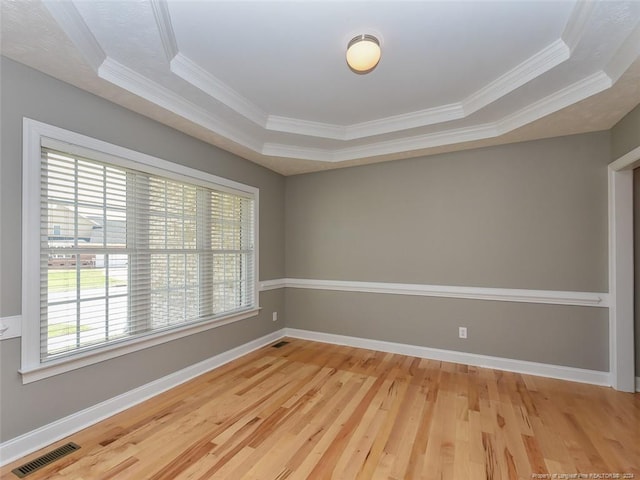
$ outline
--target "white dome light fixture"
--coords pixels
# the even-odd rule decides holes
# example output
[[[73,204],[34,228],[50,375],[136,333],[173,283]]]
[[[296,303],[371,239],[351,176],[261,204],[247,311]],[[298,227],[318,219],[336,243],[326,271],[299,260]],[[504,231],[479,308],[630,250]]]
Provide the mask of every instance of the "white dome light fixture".
[[[377,65],[380,59],[381,55],[380,43],[375,36],[367,34],[362,34],[355,37],[348,43],[346,55],[346,60],[348,65],[353,72],[359,74],[365,74],[371,72]]]

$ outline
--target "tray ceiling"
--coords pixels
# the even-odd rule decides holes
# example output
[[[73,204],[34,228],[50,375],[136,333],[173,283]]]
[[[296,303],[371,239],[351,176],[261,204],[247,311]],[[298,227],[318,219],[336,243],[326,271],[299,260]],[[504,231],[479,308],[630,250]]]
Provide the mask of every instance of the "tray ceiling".
[[[501,2],[334,2],[108,1],[2,2],[2,54],[282,173],[290,174],[514,141],[607,129],[640,102],[640,2],[505,1]],[[377,68],[368,75],[354,75],[344,62],[346,43],[361,32],[379,37],[383,56]]]

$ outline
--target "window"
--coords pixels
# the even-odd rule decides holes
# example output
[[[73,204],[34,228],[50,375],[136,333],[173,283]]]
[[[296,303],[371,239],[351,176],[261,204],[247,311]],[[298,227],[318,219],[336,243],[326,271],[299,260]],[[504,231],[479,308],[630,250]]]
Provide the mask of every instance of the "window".
[[[236,320],[256,315],[257,295],[256,189],[36,122],[25,119],[25,204],[24,248],[23,323],[23,381],[31,381],[75,367],[74,362],[84,365]]]

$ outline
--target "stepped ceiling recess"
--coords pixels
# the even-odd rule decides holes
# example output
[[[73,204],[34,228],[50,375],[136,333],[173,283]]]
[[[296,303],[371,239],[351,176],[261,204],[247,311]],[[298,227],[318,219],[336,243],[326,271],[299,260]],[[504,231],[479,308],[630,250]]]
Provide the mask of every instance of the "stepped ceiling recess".
[[[573,1],[436,2],[370,1],[310,1],[280,2],[143,0],[139,1],[2,1],[2,54],[172,127],[282,173],[291,174],[610,128],[640,102],[640,1],[577,2]],[[358,34],[376,35],[383,51],[378,67],[364,76],[353,73],[344,61],[347,43]]]

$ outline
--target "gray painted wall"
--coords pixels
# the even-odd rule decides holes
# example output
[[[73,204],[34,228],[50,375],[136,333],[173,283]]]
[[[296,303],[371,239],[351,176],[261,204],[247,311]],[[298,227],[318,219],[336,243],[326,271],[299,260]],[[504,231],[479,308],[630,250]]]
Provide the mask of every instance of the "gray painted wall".
[[[302,278],[602,292],[607,292],[607,165],[610,159],[610,133],[571,136],[304,175],[286,178],[286,277]],[[330,293],[289,288],[286,293],[286,324],[292,327],[500,356],[604,371],[608,370],[608,309],[406,297],[352,293]],[[457,326],[469,326],[469,339],[465,342],[457,339]]]
[[[611,160],[613,161],[637,147],[640,146],[640,105],[638,105],[613,127],[611,131],[612,137],[612,155]]]
[[[607,168],[611,151],[630,150],[640,117],[637,109],[612,131],[530,142],[284,178],[272,172],[14,62],[2,58],[2,138],[0,176],[0,316],[20,315],[20,229],[22,116],[26,116],[260,188],[260,280],[282,277],[607,292]],[[595,308],[288,289],[261,293],[262,315],[24,386],[19,375],[20,339],[0,341],[0,441],[4,441],[215,355],[286,325],[290,327],[604,371],[608,369],[608,310]],[[457,339],[457,326],[470,328],[467,341]],[[271,322],[271,311],[279,311],[279,322]]]
[[[21,197],[22,117],[28,117],[191,167],[258,187],[260,192],[260,280],[284,277],[284,177],[231,154],[194,139],[151,120],[2,57],[1,112],[2,139],[0,173],[0,243],[0,317],[21,314]],[[284,292],[270,291],[259,295],[263,309],[259,317],[242,321],[23,386],[18,371],[20,364],[20,338],[0,341],[0,441],[4,441],[142,385],[278,329],[284,325]],[[273,323],[271,319],[271,311],[280,311],[280,321]]]
[[[607,309],[598,308],[424,297],[312,290],[287,289],[285,301],[288,326],[308,330],[449,350],[603,371],[608,371],[608,334]],[[468,338],[464,340],[458,338],[458,326],[468,327]]]

